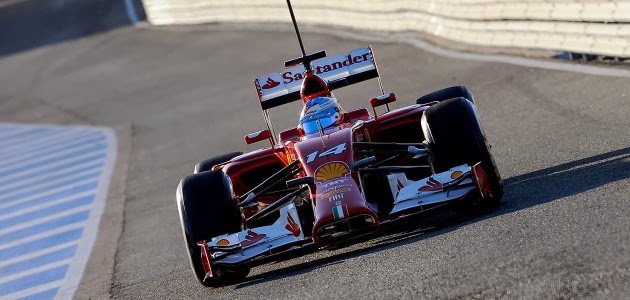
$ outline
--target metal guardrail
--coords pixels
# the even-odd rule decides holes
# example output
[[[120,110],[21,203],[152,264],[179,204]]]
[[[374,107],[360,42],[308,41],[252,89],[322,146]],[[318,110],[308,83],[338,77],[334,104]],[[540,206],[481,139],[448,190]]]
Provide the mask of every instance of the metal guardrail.
[[[354,1],[320,0],[316,2],[301,0],[292,0],[298,20],[302,23],[330,25],[361,29],[392,32],[411,31],[421,32],[449,40],[482,46],[555,50],[626,58],[630,57],[630,0],[428,0],[370,0]],[[238,22],[243,23],[262,22],[290,22],[284,1],[242,0],[143,0],[149,22],[154,25],[191,24],[218,22]]]

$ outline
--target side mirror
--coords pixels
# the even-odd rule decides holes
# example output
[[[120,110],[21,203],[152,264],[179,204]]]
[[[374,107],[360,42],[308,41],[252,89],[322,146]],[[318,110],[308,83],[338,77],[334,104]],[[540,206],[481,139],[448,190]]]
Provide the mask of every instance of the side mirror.
[[[305,135],[305,134],[304,130],[300,127],[295,128],[297,129],[297,132],[300,137]]]
[[[247,135],[244,136],[244,140],[246,144],[252,144],[261,141],[265,140],[269,140],[271,143],[271,135],[270,130],[266,129],[257,132],[251,133]]]
[[[370,102],[371,106],[375,109],[377,107],[384,105],[386,105],[395,101],[396,101],[396,97],[394,93],[387,93],[380,96],[371,99]]]

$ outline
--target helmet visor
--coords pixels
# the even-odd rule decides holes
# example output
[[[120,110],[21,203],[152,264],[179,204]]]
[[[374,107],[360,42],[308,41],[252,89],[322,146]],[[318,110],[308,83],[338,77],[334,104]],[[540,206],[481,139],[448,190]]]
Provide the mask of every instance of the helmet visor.
[[[301,124],[305,134],[310,134],[318,131],[320,126],[323,130],[333,125],[338,123],[340,117],[339,113],[333,113],[335,114],[325,116],[320,118],[306,121]]]

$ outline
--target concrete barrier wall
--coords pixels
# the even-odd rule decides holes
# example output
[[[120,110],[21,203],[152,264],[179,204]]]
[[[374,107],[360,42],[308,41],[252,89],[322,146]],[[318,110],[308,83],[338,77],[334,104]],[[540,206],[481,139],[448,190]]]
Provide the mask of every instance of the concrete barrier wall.
[[[449,40],[482,46],[555,50],[618,57],[630,57],[630,0],[433,0],[369,0],[355,1],[321,0],[316,1],[292,0],[298,22],[319,25],[333,25],[361,29],[392,32],[413,31],[432,35]],[[152,25],[193,24],[219,22],[257,23],[274,22],[291,22],[284,0],[143,0],[149,21]]]

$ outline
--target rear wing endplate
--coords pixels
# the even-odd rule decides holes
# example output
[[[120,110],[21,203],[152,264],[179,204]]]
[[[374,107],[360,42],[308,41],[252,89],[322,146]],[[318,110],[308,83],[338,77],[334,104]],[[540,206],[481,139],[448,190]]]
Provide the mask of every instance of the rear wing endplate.
[[[338,55],[326,58],[322,58],[311,62],[312,71],[328,83],[330,91],[356,83],[378,77],[378,72],[372,51],[371,46],[367,46],[353,50],[344,55]],[[300,99],[300,90],[304,75],[305,70],[304,66],[300,64],[286,69],[281,73],[273,73],[262,76],[254,80],[255,85],[261,104],[263,110],[265,110],[292,102]]]

